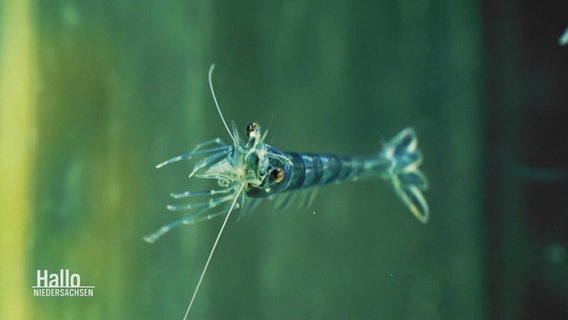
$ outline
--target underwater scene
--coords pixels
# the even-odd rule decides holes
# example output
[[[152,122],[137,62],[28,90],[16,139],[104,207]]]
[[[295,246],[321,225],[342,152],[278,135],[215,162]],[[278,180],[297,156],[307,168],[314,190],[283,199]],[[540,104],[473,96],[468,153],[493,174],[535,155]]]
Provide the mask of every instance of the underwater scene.
[[[176,0],[150,1],[7,0],[0,3],[0,319],[339,319],[484,320],[568,319],[568,49],[568,3],[549,0],[543,2],[458,0],[326,1],[236,1]]]

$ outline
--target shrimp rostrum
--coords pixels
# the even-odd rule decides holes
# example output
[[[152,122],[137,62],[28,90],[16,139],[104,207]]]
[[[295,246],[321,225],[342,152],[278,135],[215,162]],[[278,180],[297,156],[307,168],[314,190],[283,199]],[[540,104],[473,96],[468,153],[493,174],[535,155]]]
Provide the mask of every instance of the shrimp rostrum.
[[[200,144],[190,153],[178,156],[157,165],[157,168],[182,160],[200,158],[188,177],[216,180],[218,187],[203,191],[190,191],[170,194],[174,199],[208,197],[207,199],[182,205],[168,205],[168,211],[188,210],[189,213],[180,219],[163,227],[144,238],[148,242],[152,243],[176,226],[183,224],[190,224],[224,215],[225,219],[206,264],[190,305],[190,307],[226,222],[233,209],[243,209],[248,201],[339,182],[373,178],[380,178],[390,182],[400,199],[420,222],[427,223],[429,216],[429,209],[422,193],[428,186],[427,179],[419,168],[423,157],[417,146],[417,138],[413,128],[406,128],[385,144],[379,153],[366,157],[350,157],[327,154],[311,154],[281,151],[265,142],[266,134],[257,123],[250,123],[246,125],[244,140],[240,136],[234,125],[232,134],[223,117],[216,99],[211,80],[213,64],[209,71],[209,84],[219,114],[232,140],[232,144],[227,144],[218,138]]]

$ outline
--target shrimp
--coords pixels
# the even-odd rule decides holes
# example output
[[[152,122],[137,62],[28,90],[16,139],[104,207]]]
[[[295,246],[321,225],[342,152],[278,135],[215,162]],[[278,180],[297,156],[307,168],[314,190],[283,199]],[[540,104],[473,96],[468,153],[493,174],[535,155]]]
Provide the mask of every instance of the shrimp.
[[[253,122],[246,124],[244,141],[242,141],[234,123],[232,133],[224,118],[215,95],[212,82],[212,75],[215,65],[211,64],[208,74],[209,86],[219,115],[232,141],[232,145],[227,144],[218,138],[198,144],[190,153],[174,157],[157,165],[158,168],[183,160],[202,157],[194,166],[188,177],[216,180],[218,188],[202,191],[188,191],[181,193],[172,193],[170,197],[177,199],[209,196],[209,200],[181,205],[168,205],[167,209],[173,211],[188,210],[192,212],[144,237],[145,242],[153,243],[170,230],[182,224],[192,224],[224,215],[225,217],[193,293],[184,317],[186,319],[192,306],[209,264],[231,213],[236,209],[243,209],[248,202],[298,190],[316,187],[332,183],[357,180],[365,178],[379,178],[390,181],[400,199],[420,222],[427,223],[429,216],[429,209],[422,193],[429,187],[426,177],[419,168],[423,157],[417,146],[417,136],[412,128],[404,129],[384,145],[380,153],[367,157],[350,157],[327,154],[311,154],[282,151],[264,142],[268,131],[262,132],[259,124]]]

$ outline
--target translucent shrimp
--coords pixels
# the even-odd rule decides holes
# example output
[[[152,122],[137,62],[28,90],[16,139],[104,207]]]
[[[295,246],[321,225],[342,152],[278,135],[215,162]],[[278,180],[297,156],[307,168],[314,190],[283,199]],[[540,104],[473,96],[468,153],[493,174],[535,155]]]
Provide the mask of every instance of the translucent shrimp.
[[[265,143],[266,132],[262,134],[261,127],[256,123],[250,123],[246,125],[244,141],[242,141],[234,125],[232,134],[222,114],[213,89],[212,76],[215,65],[211,65],[208,75],[210,88],[218,113],[232,141],[232,146],[217,138],[197,145],[192,152],[172,158],[157,165],[158,168],[183,160],[202,157],[194,166],[189,176],[205,179],[212,179],[217,182],[218,188],[201,191],[188,191],[170,194],[172,198],[178,199],[208,196],[207,200],[181,205],[168,205],[167,209],[173,211],[190,211],[186,216],[160,228],[143,239],[151,244],[180,224],[191,224],[225,215],[225,218],[208,257],[183,318],[187,318],[214,252],[228,220],[233,210],[244,208],[247,201],[283,194],[292,194],[293,191],[321,186],[326,184],[357,180],[365,178],[380,178],[391,182],[400,199],[420,222],[427,223],[429,216],[429,208],[422,194],[428,187],[427,179],[419,168],[423,157],[417,146],[417,138],[413,128],[406,128],[385,144],[379,153],[368,157],[349,157],[326,154],[310,154],[281,151]]]

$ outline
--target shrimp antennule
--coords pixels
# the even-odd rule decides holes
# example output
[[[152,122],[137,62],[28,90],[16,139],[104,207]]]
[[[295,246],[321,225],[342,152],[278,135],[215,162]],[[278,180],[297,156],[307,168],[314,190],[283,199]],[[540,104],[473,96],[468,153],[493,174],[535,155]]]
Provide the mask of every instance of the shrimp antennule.
[[[183,319],[186,320],[197,294],[203,279],[216,248],[220,238],[223,232],[231,213],[235,207],[237,203],[237,201],[245,186],[245,184],[242,184],[235,197],[228,211],[218,234],[209,255],[205,265],[203,269],[197,284],[191,299],[189,303],[185,314]]]
[[[212,79],[212,75],[215,67],[215,65],[213,62],[210,66],[208,74],[208,80],[211,93],[218,112],[225,127],[229,135],[234,143],[237,145],[238,141],[235,137],[230,131],[226,121],[225,120],[220,108],[214,91]]]

